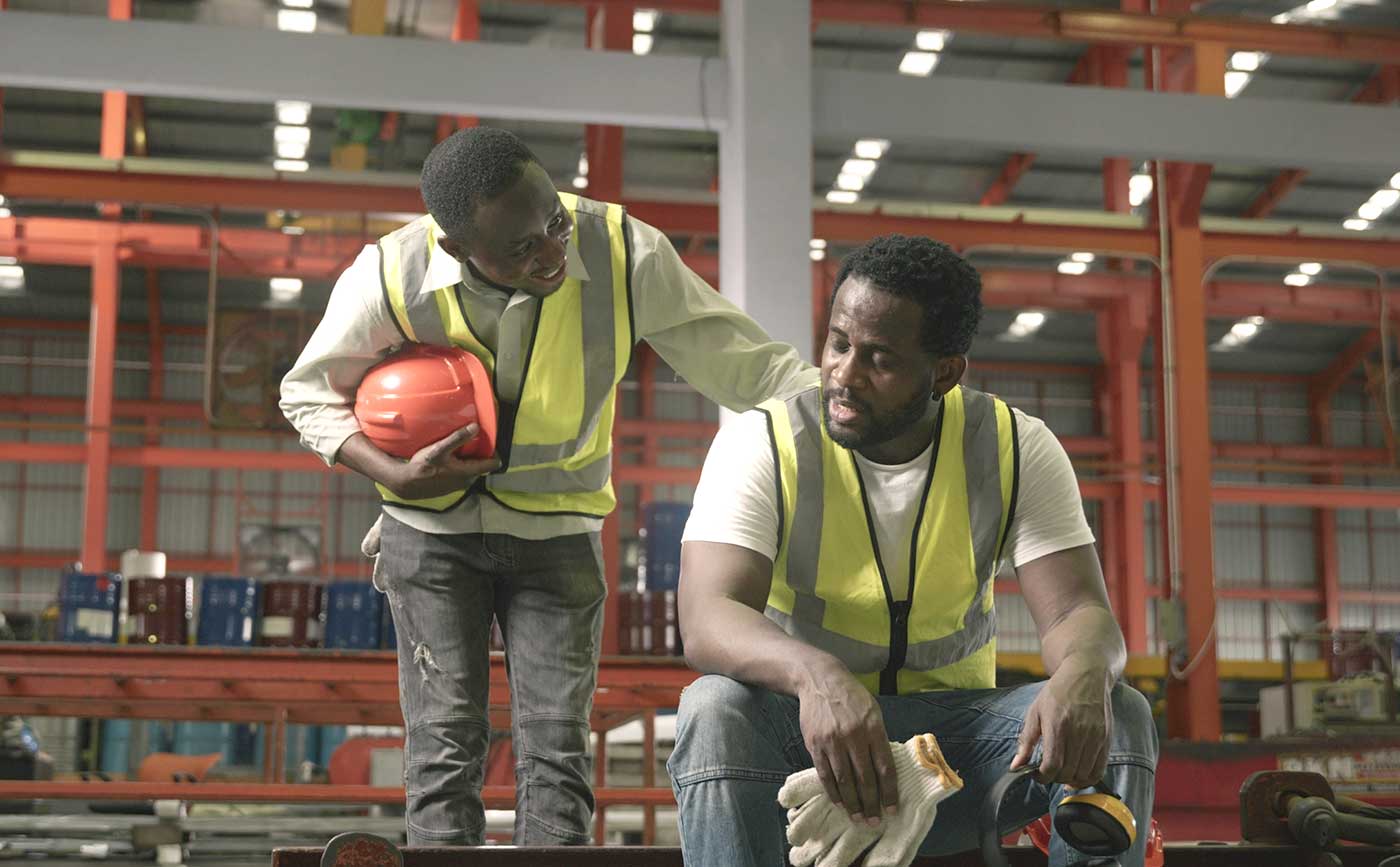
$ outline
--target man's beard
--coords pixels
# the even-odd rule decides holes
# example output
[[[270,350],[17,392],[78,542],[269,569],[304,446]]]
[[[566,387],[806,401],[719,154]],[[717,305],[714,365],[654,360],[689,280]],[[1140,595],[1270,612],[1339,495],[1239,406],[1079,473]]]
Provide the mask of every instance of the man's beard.
[[[869,424],[863,433],[839,432],[833,429],[829,413],[830,395],[824,391],[822,396],[821,409],[824,427],[829,438],[838,445],[851,450],[856,450],[878,446],[906,432],[923,418],[931,400],[928,396],[916,397],[907,404],[885,413],[877,414],[866,403],[843,398],[844,402],[857,404],[864,412]]]

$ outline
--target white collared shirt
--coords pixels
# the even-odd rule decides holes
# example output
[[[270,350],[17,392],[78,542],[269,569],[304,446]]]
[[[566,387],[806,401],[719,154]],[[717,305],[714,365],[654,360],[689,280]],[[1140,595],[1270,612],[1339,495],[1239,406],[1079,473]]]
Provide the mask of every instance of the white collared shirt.
[[[686,266],[664,233],[630,216],[627,222],[631,242],[633,315],[637,340],[644,340],[695,389],[726,408],[741,412],[770,397],[785,397],[817,382],[818,373],[790,346],[772,340],[756,323]],[[299,433],[303,444],[332,465],[343,442],[360,429],[353,413],[355,391],[365,372],[402,342],[381,292],[378,248],[369,244],[336,282],[322,320],[282,384],[280,408]],[[457,287],[476,335],[496,356],[496,384],[502,400],[517,399],[540,300],[521,292],[510,293],[482,282],[454,258],[437,249],[425,273],[426,288],[438,291]],[[448,512],[438,514],[384,506],[393,517],[427,533],[498,533],[536,539],[600,530],[601,519],[577,516],[531,515],[509,510],[489,498],[473,496]],[[571,237],[565,273],[583,280],[590,278]]]

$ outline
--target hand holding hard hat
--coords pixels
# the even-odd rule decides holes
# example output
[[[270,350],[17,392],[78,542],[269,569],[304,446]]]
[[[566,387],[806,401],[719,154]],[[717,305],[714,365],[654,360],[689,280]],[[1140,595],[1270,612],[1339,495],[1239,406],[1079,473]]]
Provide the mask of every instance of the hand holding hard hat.
[[[408,460],[429,446],[442,445],[451,437],[463,440],[454,453],[460,458],[487,458],[494,454],[497,428],[496,406],[488,374],[480,361],[473,354],[459,348],[409,343],[367,371],[356,394],[355,413],[363,432],[382,452]],[[470,425],[476,425],[476,435],[467,439],[462,431]]]

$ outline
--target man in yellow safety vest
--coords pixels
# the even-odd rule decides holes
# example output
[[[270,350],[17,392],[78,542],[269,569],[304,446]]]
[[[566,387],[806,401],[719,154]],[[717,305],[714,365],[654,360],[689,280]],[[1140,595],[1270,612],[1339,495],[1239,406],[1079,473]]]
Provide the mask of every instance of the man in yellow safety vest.
[[[517,804],[514,841],[518,844],[581,844],[589,841],[593,802],[588,773],[589,726],[606,592],[599,539],[602,520],[616,504],[611,483],[611,433],[616,411],[615,392],[641,339],[702,394],[733,410],[804,389],[817,375],[792,347],[772,341],[759,326],[690,270],[661,231],[628,216],[622,206],[559,192],[531,150],[507,130],[479,127],[456,133],[433,148],[423,167],[421,187],[428,214],[366,247],[333,289],[324,318],[283,383],[281,407],[308,448],[377,482],[384,515],[365,545],[376,556],[375,583],[386,592],[398,634],[401,703],[406,723],[405,771],[409,844],[481,844],[485,817],[480,795],[488,738],[488,644],[493,618],[500,627],[509,663]],[[486,459],[459,459],[453,451],[476,433],[471,426],[403,461],[379,451],[360,429],[351,407],[364,372],[396,347],[411,342],[461,347],[475,355],[490,373],[499,406],[498,454]]]
[[[1011,766],[1039,765],[1031,792],[1003,810],[1005,818],[1021,825],[1045,813],[1058,788],[1094,785],[1105,775],[1144,830],[1121,860],[1124,867],[1142,867],[1157,748],[1150,710],[1141,694],[1117,682],[1126,656],[1067,454],[1045,424],[960,383],[981,315],[980,278],[972,266],[941,242],[893,235],[872,240],[845,259],[837,277],[818,386],[764,403],[721,430],[711,448],[684,536],[678,612],[687,658],[704,676],[683,693],[670,769],[680,808],[681,837],[687,866],[781,864],[786,817],[793,864],[845,865],[869,848],[866,865],[907,864],[916,852],[954,852],[977,846],[977,812],[982,796]],[[996,690],[996,612],[993,582],[1005,557],[1015,568],[1050,680],[1020,687]],[[930,774],[909,760],[915,734],[934,733],[954,774]],[[1050,863],[1083,860],[1054,837]],[[910,785],[905,770],[930,784]]]

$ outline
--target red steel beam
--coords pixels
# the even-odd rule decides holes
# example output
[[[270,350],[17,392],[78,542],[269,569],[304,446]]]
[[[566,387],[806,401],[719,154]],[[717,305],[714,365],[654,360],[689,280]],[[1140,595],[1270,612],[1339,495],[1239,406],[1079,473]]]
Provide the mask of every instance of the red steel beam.
[[[1304,507],[1326,509],[1400,509],[1400,489],[1322,486],[1318,485],[1280,485],[1216,484],[1212,492],[1213,502]]]
[[[1244,216],[1252,218],[1264,218],[1272,213],[1288,194],[1297,188],[1308,175],[1308,171],[1304,169],[1286,169],[1273,178],[1264,190],[1245,210]]]
[[[1203,252],[1208,262],[1234,256],[1293,261],[1360,262],[1386,269],[1400,268],[1400,243],[1347,237],[1323,238],[1298,234],[1264,235],[1245,233],[1212,232],[1203,234]]]
[[[1356,368],[1362,364],[1380,344],[1380,329],[1371,329],[1353,340],[1322,373],[1318,374],[1313,383],[1313,388],[1318,399],[1330,401],[1340,387]]]
[[[114,230],[108,230],[94,247],[91,262],[92,286],[88,362],[88,388],[85,417],[87,428],[85,445],[72,447],[81,451],[84,468],[84,483],[81,561],[90,565],[102,562],[106,548],[110,471],[112,456],[110,429],[113,409],[116,344],[116,327],[119,311],[120,273]],[[19,445],[26,448],[42,444],[24,443]]]
[[[1176,514],[1166,516],[1177,523],[1178,550],[1168,554],[1180,558],[1171,563],[1172,572],[1179,576],[1185,611],[1185,652],[1179,664],[1191,667],[1183,679],[1168,679],[1168,735],[1202,741],[1218,741],[1221,731],[1216,649],[1211,475],[1205,293],[1203,283],[1205,258],[1198,218],[1183,206],[1182,190],[1167,190],[1172,206],[1170,212],[1172,296],[1171,337],[1175,375],[1167,387],[1173,389],[1176,409],[1174,421],[1177,450],[1176,478],[1178,495]]]
[[[155,270],[146,270],[149,369],[147,387],[148,401],[158,406],[163,402],[165,362],[164,339],[161,328],[162,315],[159,276]],[[160,472],[157,468],[146,468],[142,474],[140,540],[141,550],[158,551],[158,525],[160,490],[159,486]],[[155,418],[146,414],[147,431],[143,442],[148,446],[158,446],[160,441],[159,429]]]
[[[932,28],[1032,38],[1130,46],[1144,44],[1191,47],[1201,42],[1221,42],[1233,48],[1380,63],[1392,62],[1400,53],[1400,33],[1388,29],[1276,24],[1251,19],[1187,15],[1151,15],[1094,8],[1070,9],[988,2],[970,5],[953,0],[923,0],[912,4],[905,0],[812,0],[812,21],[909,28]],[[647,5],[666,11],[716,14],[720,0],[657,0]],[[634,4],[636,0],[531,0],[552,5]]]
[[[1343,464],[1370,465],[1386,461],[1389,453],[1382,447],[1331,447],[1259,443],[1215,442],[1210,449],[1213,459],[1231,461],[1264,461],[1301,464]],[[631,418],[618,418],[614,425],[619,438],[665,438],[707,440],[713,438],[718,426],[709,422]],[[202,404],[192,401],[115,400],[113,406],[113,418],[153,418],[159,420],[204,420]],[[79,398],[8,395],[0,395],[0,414],[30,414],[40,416],[77,417],[82,415],[84,402]],[[1096,456],[1110,454],[1113,448],[1109,439],[1100,437],[1060,437],[1061,443],[1072,456]],[[14,455],[38,462],[64,462],[78,455],[73,446],[36,443],[33,451]],[[1035,374],[1049,372],[1041,366],[1007,368],[991,363],[978,363],[977,370]],[[301,461],[281,468],[320,471],[320,463]],[[299,452],[269,452],[252,451],[238,453],[259,456],[249,459],[254,462],[269,454],[299,456]],[[159,462],[169,451],[144,450],[144,458]],[[137,452],[127,449],[117,449],[120,460],[137,459]],[[1156,441],[1144,440],[1141,447],[1148,452],[1156,451]],[[1094,368],[1085,368],[1083,373],[1087,376]],[[187,461],[182,455],[173,460]],[[289,434],[281,439],[292,441]]]
[[[1141,357],[1149,326],[1146,299],[1139,295],[1118,301],[1097,323],[1100,346],[1106,361],[1109,394],[1112,398],[1112,437],[1115,458],[1123,465],[1123,478],[1119,500],[1106,506],[1117,516],[1121,610],[1122,624],[1130,655],[1147,653],[1147,614],[1145,556],[1146,489],[1143,481],[1144,465],[1140,403],[1141,385]]]
[[[351,785],[255,783],[56,782],[0,781],[0,798],[25,800],[38,799],[119,800],[175,800],[193,802],[241,802],[309,804],[314,803],[363,804],[403,803],[405,795],[403,788]],[[596,804],[602,806],[675,804],[671,788],[629,788],[603,787],[593,793]],[[514,786],[491,785],[481,787],[481,798],[488,809],[512,809],[517,805]]]
[[[1271,214],[1289,193],[1293,191],[1309,175],[1307,170],[1294,168],[1282,171],[1269,183],[1265,189],[1245,210],[1245,217],[1262,218]],[[1395,87],[1387,85],[1400,77],[1400,66],[1391,65],[1377,70],[1352,98],[1352,102],[1360,104],[1383,104],[1400,98]]]
[[[60,570],[80,557],[78,552],[70,549],[0,550],[0,567],[18,569],[47,569]],[[167,570],[171,575],[235,574],[235,562],[233,557],[205,556],[172,552],[167,559]],[[328,577],[349,578],[367,578],[371,570],[368,560],[341,560],[330,564]],[[107,570],[115,570],[120,561],[121,550],[108,550],[102,562]]]
[[[187,175],[147,175],[133,184],[131,173],[98,170],[40,169],[0,164],[0,193],[18,198],[26,196],[84,201],[117,201],[309,211],[386,211],[423,212],[417,189],[405,187],[301,181],[279,181]],[[819,211],[814,213],[815,236],[846,243],[862,243],[874,235],[896,232],[937,237],[959,248],[995,246],[1062,251],[1086,250],[1156,256],[1156,233],[1148,229],[1117,229],[1041,224],[1022,221],[966,220]],[[1204,237],[1207,261],[1234,254],[1326,261],[1355,260],[1392,268],[1400,266],[1400,243],[1371,239],[1237,233],[1206,233]],[[713,237],[718,234],[718,208],[708,204],[634,201],[627,203],[632,214],[672,234]],[[304,235],[290,253],[327,272],[332,267],[317,257],[354,256],[364,240],[349,238],[353,246],[346,250],[346,236]],[[19,221],[0,220],[0,255],[15,255]],[[30,243],[47,239],[36,218],[31,218],[38,233]],[[262,231],[224,229],[225,237],[236,238],[238,232]],[[177,255],[184,255],[199,243],[190,240]],[[239,262],[230,262],[230,273],[237,273]],[[169,227],[197,232],[193,227]]]
[[[281,208],[305,212],[363,212],[424,213],[424,205],[417,187],[332,181],[298,180],[284,176],[280,178],[177,174],[120,170],[73,169],[15,165],[0,162],[0,192],[11,197],[86,202],[101,200],[153,204],[172,204],[199,207],[219,206],[223,210],[265,210]]]

